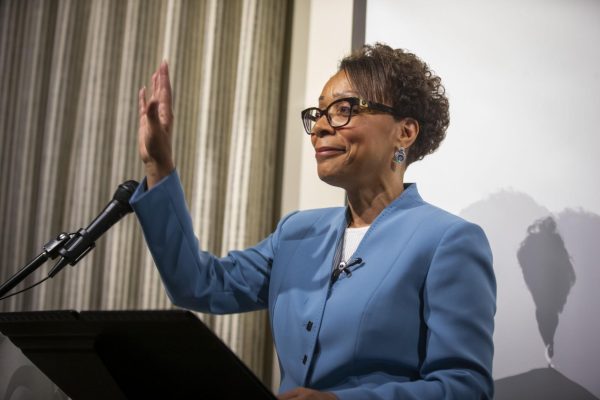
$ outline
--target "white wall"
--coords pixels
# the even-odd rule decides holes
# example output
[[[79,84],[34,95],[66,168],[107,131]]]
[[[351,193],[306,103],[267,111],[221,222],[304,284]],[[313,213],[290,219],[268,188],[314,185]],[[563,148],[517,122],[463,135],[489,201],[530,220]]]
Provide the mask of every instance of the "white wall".
[[[316,105],[323,86],[330,77],[335,74],[339,62],[351,49],[353,0],[305,0],[295,2],[290,73],[283,182],[282,193],[282,215],[294,210],[343,205],[345,193],[340,189],[330,186],[319,180],[316,171],[316,162],[309,136],[305,134],[300,117],[301,110]]]
[[[499,379],[544,369],[547,365],[535,315],[536,305],[523,277],[522,267],[515,256],[529,234],[526,230],[539,218],[549,216],[554,219],[576,275],[555,335],[555,356],[552,361],[566,382],[586,388],[596,396],[600,396],[597,374],[600,361],[600,327],[594,306],[599,300],[596,290],[600,283],[598,239],[600,235],[600,186],[597,172],[600,168],[600,2],[592,0],[515,0],[493,1],[458,0],[450,2],[427,0],[369,0],[367,6],[366,42],[380,41],[415,52],[442,77],[451,105],[451,123],[446,140],[436,153],[409,167],[406,180],[418,182],[420,191],[426,200],[483,225],[491,242],[498,285],[498,311],[496,317],[494,376]]]
[[[502,188],[512,188],[529,194],[554,212],[569,207],[581,207],[600,214],[600,184],[589,180],[598,175],[600,139],[600,2],[593,0],[525,0],[489,1],[461,0],[450,2],[427,0],[368,0],[366,42],[382,41],[414,52],[427,62],[443,79],[451,102],[451,124],[446,141],[437,153],[408,169],[408,178],[419,182],[425,198],[456,213],[470,204]]]

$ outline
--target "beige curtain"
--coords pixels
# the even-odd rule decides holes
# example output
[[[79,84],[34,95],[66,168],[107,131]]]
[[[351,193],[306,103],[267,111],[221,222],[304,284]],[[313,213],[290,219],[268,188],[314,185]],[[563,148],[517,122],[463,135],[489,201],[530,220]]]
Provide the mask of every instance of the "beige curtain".
[[[12,0],[1,0],[0,7],[0,211],[2,227],[0,241],[0,279],[4,281],[41,250],[41,246],[62,231],[74,231],[89,224],[109,200],[118,184],[130,178],[140,180],[144,174],[137,153],[137,92],[163,58],[169,60],[174,92],[176,161],[202,248],[217,254],[256,243],[272,231],[275,214],[276,155],[278,146],[286,46],[288,2],[279,0],[180,1],[176,0]],[[162,309],[170,307],[134,216],[128,216],[98,241],[96,249],[74,268],[67,267],[57,277],[22,295],[0,302],[2,311],[58,309]],[[269,383],[271,345],[265,312],[220,317],[201,316],[262,379]],[[47,275],[47,266],[26,281],[32,283]]]

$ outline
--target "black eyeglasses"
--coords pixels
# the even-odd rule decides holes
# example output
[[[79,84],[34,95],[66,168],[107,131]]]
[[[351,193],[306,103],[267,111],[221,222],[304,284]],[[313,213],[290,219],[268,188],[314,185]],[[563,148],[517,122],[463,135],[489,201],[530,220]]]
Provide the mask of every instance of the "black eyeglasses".
[[[329,124],[333,128],[339,128],[347,125],[350,121],[353,115],[364,112],[380,112],[389,114],[400,117],[394,109],[386,105],[370,101],[355,97],[336,99],[323,110],[316,107],[307,108],[301,112],[301,116],[306,133],[310,135],[318,119],[325,115]]]

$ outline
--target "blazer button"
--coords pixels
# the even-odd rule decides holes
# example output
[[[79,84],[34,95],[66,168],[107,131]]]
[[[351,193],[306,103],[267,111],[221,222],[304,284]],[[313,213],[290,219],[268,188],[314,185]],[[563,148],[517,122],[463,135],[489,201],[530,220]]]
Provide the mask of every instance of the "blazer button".
[[[305,364],[306,364],[307,360],[307,355],[305,354],[302,360],[302,363]]]
[[[311,331],[312,327],[313,327],[313,323],[312,321],[308,321],[307,326],[306,324],[306,329],[307,331]]]

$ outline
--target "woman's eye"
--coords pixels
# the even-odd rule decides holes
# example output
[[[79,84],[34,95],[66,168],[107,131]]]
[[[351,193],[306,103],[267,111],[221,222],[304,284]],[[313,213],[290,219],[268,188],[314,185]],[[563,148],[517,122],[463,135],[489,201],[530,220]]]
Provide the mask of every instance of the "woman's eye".
[[[348,105],[340,105],[337,110],[338,114],[344,115],[346,116],[350,114],[352,108]]]

